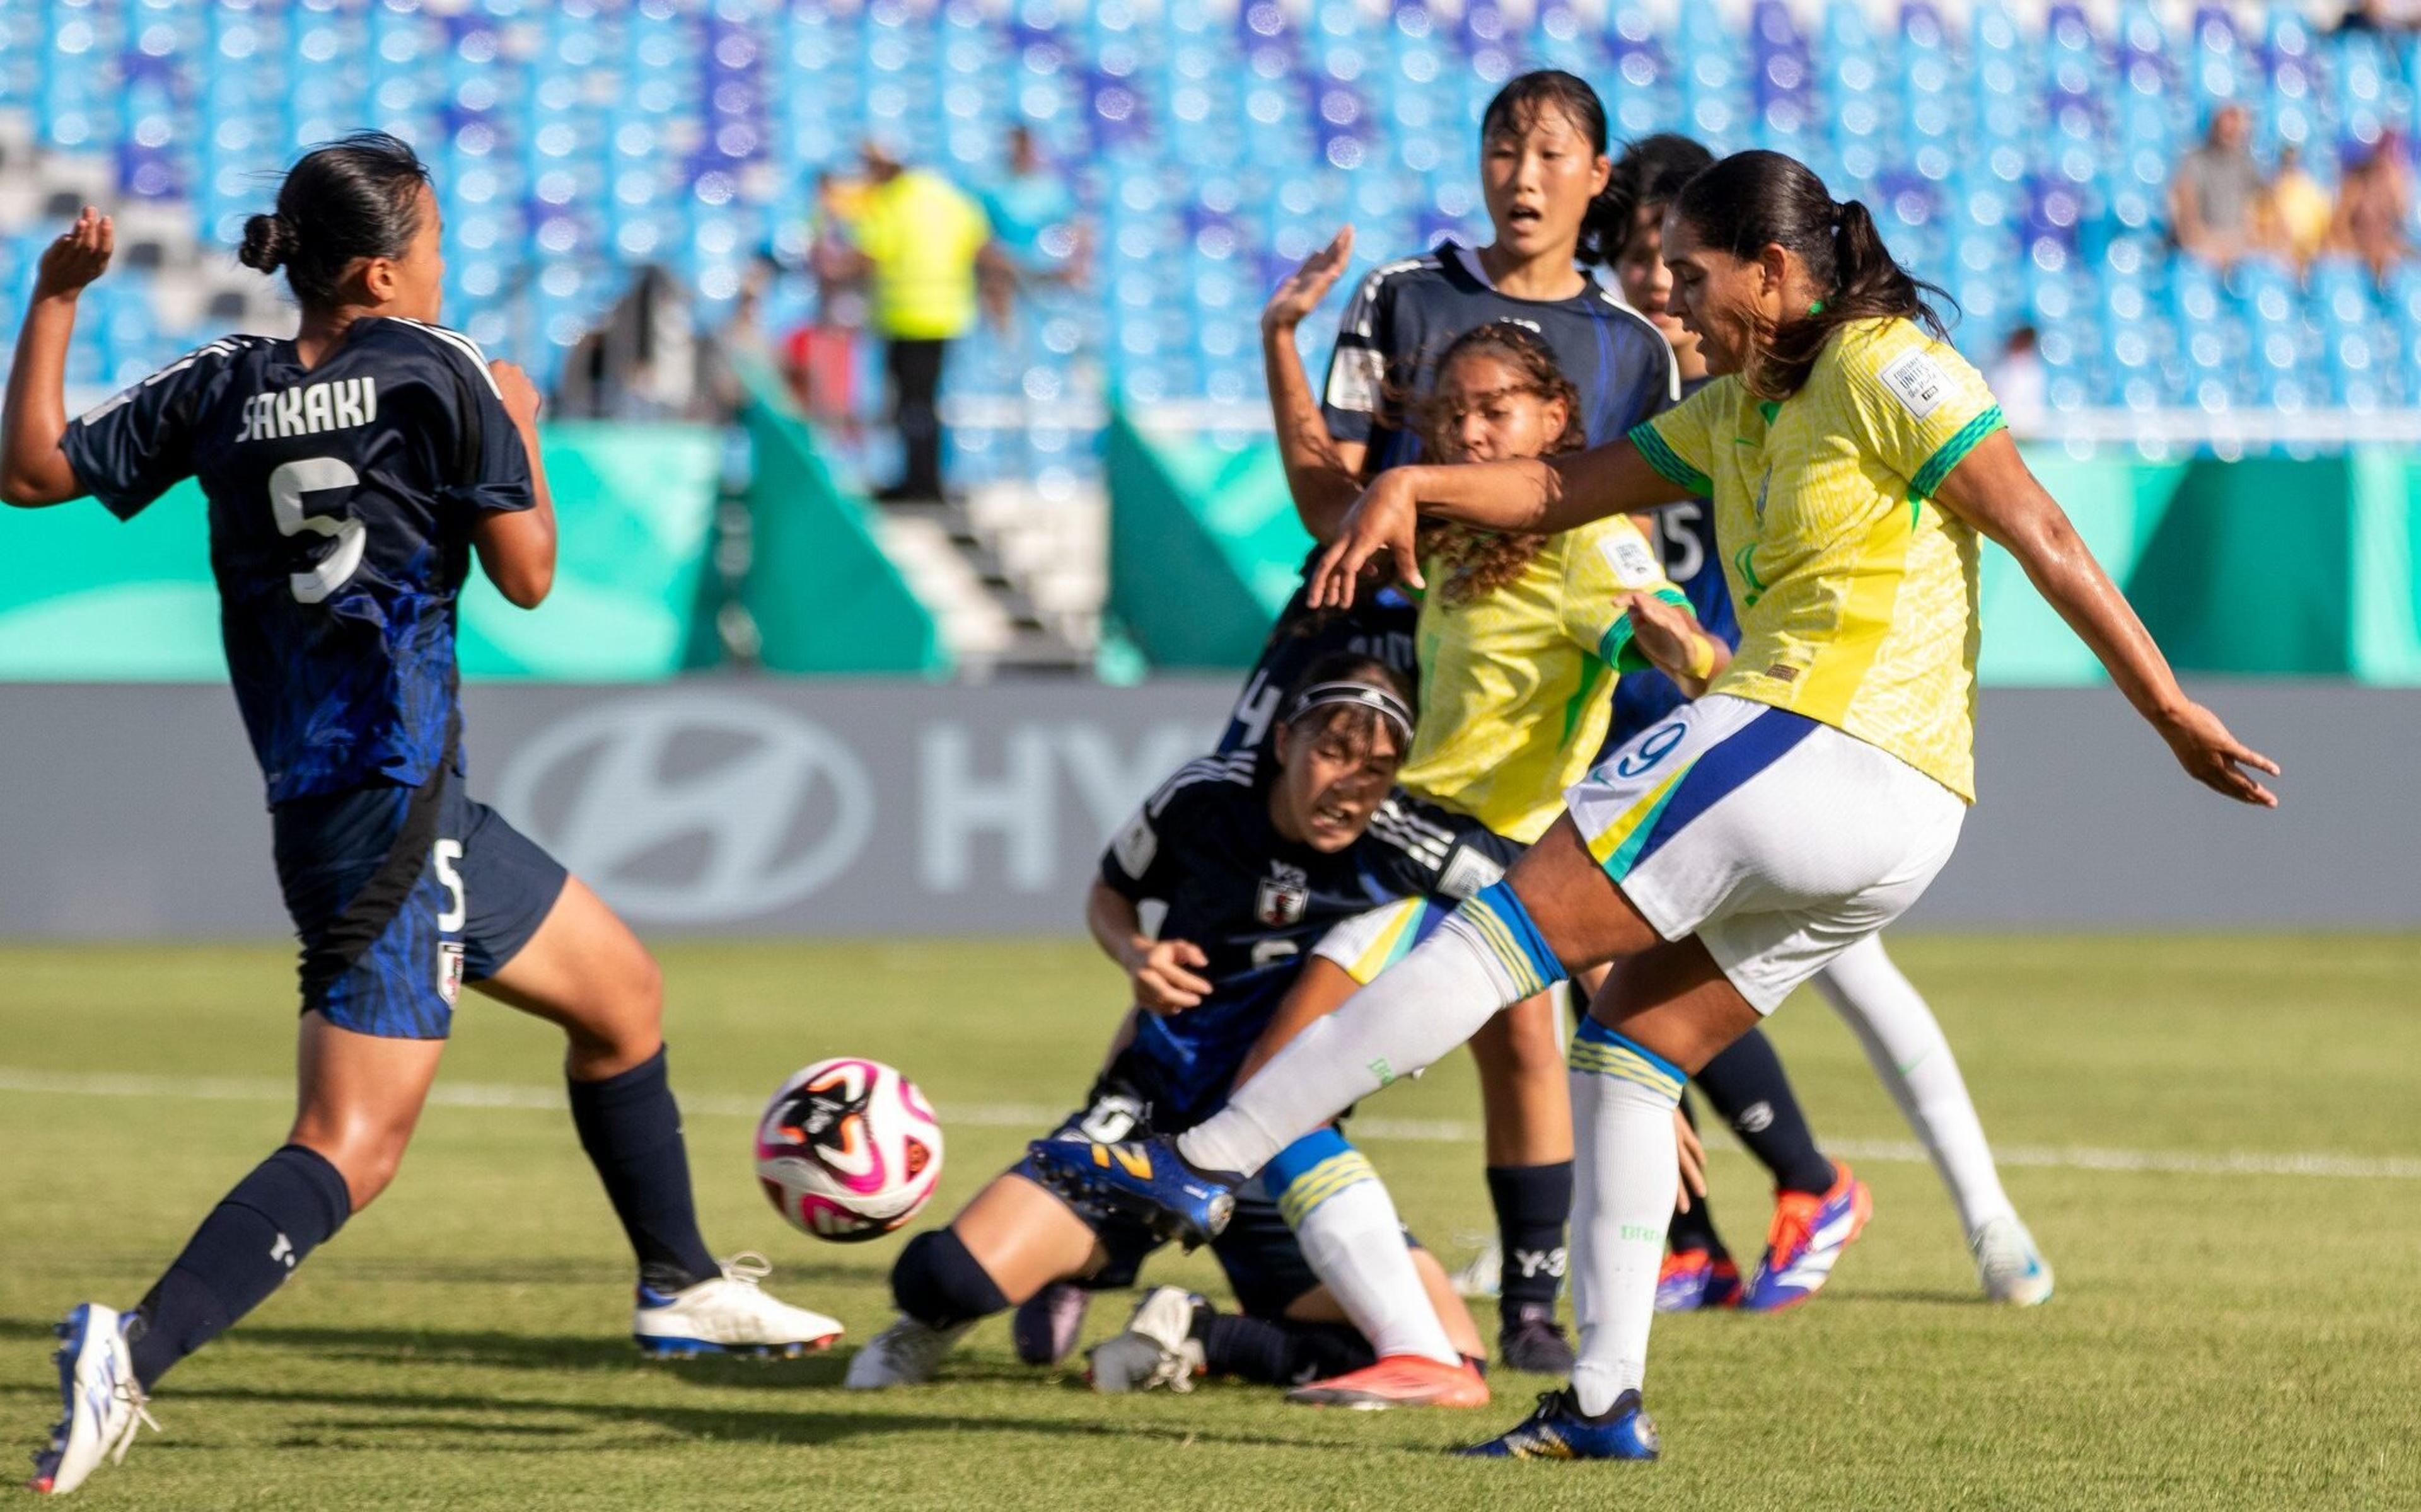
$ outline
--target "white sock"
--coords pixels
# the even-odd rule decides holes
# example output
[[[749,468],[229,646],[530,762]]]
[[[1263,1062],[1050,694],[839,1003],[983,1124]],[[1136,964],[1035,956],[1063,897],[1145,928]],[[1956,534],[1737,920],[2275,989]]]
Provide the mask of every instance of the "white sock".
[[[1641,1061],[1628,1044],[1598,1041],[1594,1054],[1586,1025],[1574,1042],[1570,1078],[1576,1138],[1576,1192],[1569,1247],[1572,1298],[1579,1338],[1572,1385],[1583,1412],[1606,1412],[1624,1391],[1642,1386],[1658,1277],[1678,1181],[1673,1114],[1680,1083]]]
[[[1313,1173],[1296,1187],[1344,1179],[1349,1183],[1320,1198],[1298,1217],[1287,1192],[1276,1194],[1312,1269],[1379,1356],[1417,1355],[1453,1365],[1460,1363],[1413,1262],[1398,1212],[1386,1189],[1358,1152],[1349,1151]],[[1346,1161],[1360,1163],[1360,1178],[1336,1167]]]
[[[1289,1144],[1397,1079],[1419,1072],[1468,1039],[1492,1014],[1545,987],[1534,976],[1518,976],[1460,912],[1447,917],[1426,940],[1333,1013],[1312,1023],[1238,1090],[1220,1113],[1177,1138],[1181,1158],[1201,1170],[1253,1175]]]
[[[1955,1057],[1928,1004],[1886,955],[1879,936],[1869,936],[1841,954],[1815,978],[1815,985],[1861,1041],[1873,1068],[1931,1158],[1957,1208],[1970,1239],[1990,1220],[2015,1215]]]

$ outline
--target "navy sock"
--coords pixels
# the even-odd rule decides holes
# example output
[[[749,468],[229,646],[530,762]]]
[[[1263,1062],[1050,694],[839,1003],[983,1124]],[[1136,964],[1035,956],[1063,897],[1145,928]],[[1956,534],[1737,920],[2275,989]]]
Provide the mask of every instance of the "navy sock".
[[[952,1228],[920,1233],[902,1249],[890,1276],[894,1298],[900,1313],[935,1328],[946,1328],[999,1313],[1009,1306],[1005,1295]]]
[[[1207,1369],[1213,1373],[1237,1377],[1257,1383],[1292,1386],[1361,1369],[1376,1363],[1376,1354],[1358,1332],[1347,1325],[1263,1318],[1203,1311],[1198,1311],[1191,1333],[1203,1347]]]
[[[1708,1199],[1704,1194],[1691,1193],[1691,1208],[1685,1211],[1677,1207],[1668,1229],[1668,1246],[1676,1254],[1695,1249],[1707,1251],[1713,1259],[1726,1258],[1727,1255],[1714,1226]],[[1694,1130],[1698,1126],[1692,1100],[1685,1092],[1680,1104],[1684,1115]]]
[[[1760,1031],[1752,1029],[1707,1064],[1694,1079],[1711,1105],[1773,1176],[1778,1190],[1812,1193],[1827,1192],[1836,1178],[1833,1164],[1819,1150],[1772,1044]]]
[[[291,1144],[279,1149],[247,1175],[206,1218],[172,1265],[137,1307],[132,1345],[136,1379],[147,1391],[172,1366],[222,1333],[269,1297],[310,1252],[336,1233],[351,1214],[351,1196],[342,1175],[318,1152]]]
[[[1570,1161],[1546,1165],[1486,1167],[1486,1179],[1498,1223],[1503,1260],[1500,1285],[1501,1309],[1509,1320],[1524,1303],[1546,1303],[1552,1310],[1566,1269],[1565,1231],[1573,1197],[1574,1167]]]
[[[638,1260],[642,1284],[660,1293],[673,1293],[720,1273],[697,1226],[679,1110],[669,1086],[665,1050],[661,1049],[646,1062],[602,1081],[569,1081],[570,1102],[581,1143],[598,1173]]]

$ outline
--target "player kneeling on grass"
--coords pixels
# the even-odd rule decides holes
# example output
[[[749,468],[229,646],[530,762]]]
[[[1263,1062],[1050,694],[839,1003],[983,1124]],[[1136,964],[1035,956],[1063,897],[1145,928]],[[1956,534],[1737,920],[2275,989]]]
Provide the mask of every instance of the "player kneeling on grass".
[[[1188,763],[1155,793],[1107,850],[1086,909],[1094,937],[1132,979],[1134,1007],[1087,1102],[1051,1139],[1103,1150],[1120,1140],[1185,1130],[1218,1110],[1272,1019],[1284,1011],[1307,950],[1335,925],[1397,898],[1434,890],[1455,854],[1392,789],[1394,773],[1411,741],[1413,718],[1402,682],[1382,663],[1347,653],[1315,663],[1290,697],[1270,745]],[[1391,1200],[1367,1162],[1330,1126],[1299,1139],[1237,1198],[1234,1220],[1213,1248],[1243,1310],[1227,1316],[1171,1286],[1148,1295],[1128,1330],[1094,1352],[1093,1380],[1104,1391],[1188,1384],[1198,1368],[1283,1385],[1355,1371],[1385,1355],[1414,1361],[1382,1401],[1481,1406],[1489,1395],[1471,1360],[1483,1346],[1440,1265],[1403,1238]],[[1072,1205],[1038,1183],[1029,1160],[994,1180],[945,1228],[918,1235],[902,1252],[891,1278],[901,1318],[852,1360],[848,1385],[873,1388],[928,1381],[950,1347],[978,1319],[1021,1304],[1054,1283],[1097,1289],[1125,1287],[1166,1235],[1089,1205]],[[1154,898],[1167,907],[1156,937],[1142,927],[1140,904]],[[1335,1236],[1377,1230],[1387,1242],[1341,1245]]]

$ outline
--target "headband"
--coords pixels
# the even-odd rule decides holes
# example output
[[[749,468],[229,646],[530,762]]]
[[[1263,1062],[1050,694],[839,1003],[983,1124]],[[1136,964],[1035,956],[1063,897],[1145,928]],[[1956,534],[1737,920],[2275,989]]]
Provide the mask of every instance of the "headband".
[[[1396,728],[1399,740],[1409,745],[1413,738],[1414,716],[1406,703],[1382,688],[1360,681],[1339,680],[1318,683],[1302,690],[1293,699],[1282,722],[1291,725],[1316,708],[1331,706],[1353,706],[1372,710]]]

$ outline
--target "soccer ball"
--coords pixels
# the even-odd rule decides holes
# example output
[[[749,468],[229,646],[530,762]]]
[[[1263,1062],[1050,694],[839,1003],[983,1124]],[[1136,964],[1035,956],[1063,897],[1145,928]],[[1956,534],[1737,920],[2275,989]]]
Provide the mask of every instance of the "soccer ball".
[[[933,1194],[942,1167],[943,1139],[931,1107],[913,1083],[892,1067],[867,1058],[840,1057],[817,1062],[793,1074],[773,1097],[756,1130],[756,1169],[769,1199],[789,1223],[818,1239],[847,1242],[869,1239],[905,1224]]]

